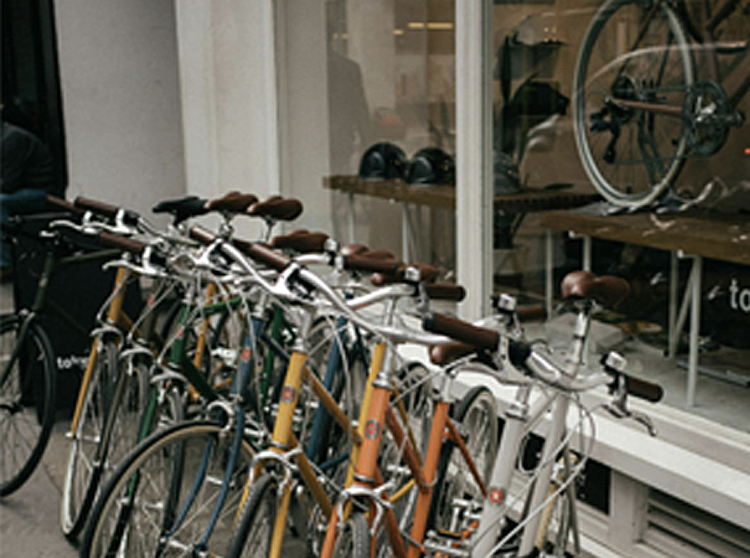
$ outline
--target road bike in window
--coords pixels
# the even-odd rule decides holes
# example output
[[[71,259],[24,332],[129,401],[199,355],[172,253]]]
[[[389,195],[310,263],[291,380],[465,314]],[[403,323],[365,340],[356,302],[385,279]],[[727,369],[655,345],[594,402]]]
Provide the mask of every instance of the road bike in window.
[[[743,126],[746,118],[738,107],[750,88],[750,5],[744,0],[607,0],[599,9],[586,32],[579,53],[574,77],[573,98],[574,133],[579,155],[588,178],[605,199],[615,206],[631,210],[652,205],[680,205],[691,202],[676,194],[675,183],[687,158],[711,156],[722,149],[731,129]],[[705,188],[691,203],[697,203],[710,192]]]

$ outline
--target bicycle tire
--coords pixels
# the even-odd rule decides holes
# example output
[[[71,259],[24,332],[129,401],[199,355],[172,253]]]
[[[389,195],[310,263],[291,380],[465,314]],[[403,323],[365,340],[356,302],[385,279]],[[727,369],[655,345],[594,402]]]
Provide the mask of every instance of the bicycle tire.
[[[216,525],[208,541],[203,544],[202,538],[223,478],[224,468],[228,457],[227,430],[225,425],[212,421],[195,421],[156,431],[128,454],[107,483],[97,501],[85,530],[81,548],[81,557],[110,555],[116,551],[118,556],[162,555],[168,551],[170,556],[193,556],[197,546],[200,552],[221,554],[226,548],[232,533],[253,451],[246,440],[241,443],[232,477],[228,485],[229,493],[219,513]]]
[[[368,521],[364,514],[358,511],[354,511],[349,517],[338,531],[332,554],[333,558],[370,558],[370,554],[371,540],[369,530]]]
[[[485,387],[477,386],[466,393],[453,409],[452,418],[457,425],[461,425],[468,438],[465,442],[470,455],[486,486],[490,478],[497,448],[498,434],[498,423],[495,399],[491,391]],[[460,451],[452,441],[446,440],[443,445],[438,464],[437,482],[431,504],[428,522],[428,530],[458,532],[462,526],[452,524],[454,499],[458,498],[479,503],[483,501],[482,492],[467,469],[466,461]]]
[[[269,555],[274,526],[274,521],[277,515],[278,499],[277,492],[279,484],[273,475],[265,473],[251,485],[249,494],[242,508],[236,528],[232,536],[225,558],[258,558]]]
[[[694,80],[694,64],[691,48],[680,20],[668,2],[660,2],[652,20],[646,28],[641,41],[635,49],[625,43],[634,41],[648,4],[642,0],[608,0],[598,11],[586,31],[579,53],[574,77],[573,102],[574,135],[579,156],[587,176],[598,192],[609,202],[618,207],[635,209],[655,203],[674,182],[689,152],[689,136],[684,117],[686,99]],[[645,102],[683,108],[679,114],[671,115],[617,105],[617,99]]]
[[[557,487],[562,483],[576,481],[565,476],[564,471],[558,471],[550,480],[548,496],[553,498],[542,510],[540,523],[538,528],[535,546],[540,552],[540,556],[547,557],[563,557],[576,556],[577,552],[568,551],[570,535],[572,527],[577,527],[575,508],[576,503],[574,489],[561,490]],[[558,463],[562,463],[562,459]]]
[[[369,358],[364,347],[357,340],[351,325],[343,325],[344,329],[336,336],[336,328],[343,324],[332,325],[329,319],[320,319],[314,326],[308,338],[311,349],[310,360],[322,376],[329,375],[328,366],[334,366],[328,391],[348,417],[358,417],[367,379],[367,368]],[[329,477],[338,477],[338,472],[332,469],[332,464],[342,460],[335,467],[346,468],[345,455],[351,449],[349,436],[325,409],[321,405],[313,414],[310,431],[303,442],[308,456],[316,465],[321,466]],[[330,358],[335,349],[335,356]]]
[[[57,371],[54,352],[48,336],[42,326],[34,321],[30,325],[16,362],[11,368],[0,389],[0,439],[2,443],[2,453],[0,457],[0,497],[4,497],[18,490],[32,474],[39,463],[49,440],[55,416]],[[22,323],[21,317],[15,314],[0,315],[0,334],[2,354],[0,373],[3,373],[12,353],[18,342],[16,338]]]
[[[61,498],[60,519],[62,532],[69,540],[75,540],[80,532],[91,508],[103,474],[104,462],[102,458],[103,429],[107,410],[112,408],[108,396],[110,377],[114,376],[117,366],[118,348],[114,341],[99,339],[91,376],[80,410],[75,431],[70,438],[66,471]]]

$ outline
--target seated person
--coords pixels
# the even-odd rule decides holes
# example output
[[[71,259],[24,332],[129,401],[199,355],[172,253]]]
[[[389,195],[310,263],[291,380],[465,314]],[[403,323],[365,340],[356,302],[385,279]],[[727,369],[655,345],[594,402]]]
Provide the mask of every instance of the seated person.
[[[12,215],[40,212],[45,208],[46,193],[53,193],[54,181],[53,162],[47,147],[35,135],[24,129],[2,120],[2,175],[0,179],[0,222],[6,224]],[[2,236],[0,231],[0,281],[8,281],[12,275],[12,258],[10,245]]]

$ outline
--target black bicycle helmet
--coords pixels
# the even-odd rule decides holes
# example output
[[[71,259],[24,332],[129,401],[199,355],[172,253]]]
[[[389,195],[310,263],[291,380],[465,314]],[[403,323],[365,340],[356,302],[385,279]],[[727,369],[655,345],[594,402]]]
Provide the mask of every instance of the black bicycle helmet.
[[[416,184],[455,184],[455,165],[453,157],[441,149],[436,147],[428,147],[419,150],[412,158],[406,170],[406,182]]]
[[[363,155],[360,162],[359,173],[359,177],[365,179],[403,179],[405,174],[407,159],[403,150],[395,144],[387,142],[379,142],[368,148]]]

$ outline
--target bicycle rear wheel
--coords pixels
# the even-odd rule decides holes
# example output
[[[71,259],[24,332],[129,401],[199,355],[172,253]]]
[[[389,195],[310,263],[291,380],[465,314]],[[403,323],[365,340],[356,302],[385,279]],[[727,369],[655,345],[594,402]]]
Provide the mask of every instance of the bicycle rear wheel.
[[[686,99],[694,80],[694,64],[689,43],[680,21],[668,2],[649,2],[642,0],[609,0],[599,10],[587,30],[579,53],[574,80],[573,105],[574,131],[578,152],[587,175],[597,190],[611,203],[620,207],[635,208],[646,206],[657,200],[675,180],[688,153],[689,145],[684,116]]]
[[[0,386],[0,442],[2,446],[0,457],[0,497],[7,496],[22,486],[31,475],[40,461],[48,442],[55,416],[56,382],[57,372],[53,350],[47,334],[37,322],[31,323],[14,363],[10,367],[12,354],[18,343],[18,336],[22,321],[16,314],[0,315],[0,374],[8,374]]]
[[[194,552],[222,555],[231,537],[253,453],[247,441],[242,441],[228,484],[224,484],[224,473],[231,454],[231,433],[220,423],[203,421],[181,424],[155,433],[137,446],[119,466],[98,499],[86,529],[81,549],[81,557],[106,556],[194,556]],[[228,487],[227,497],[215,517],[215,505],[222,486]],[[211,532],[207,534],[207,526],[215,519],[215,524]]]

